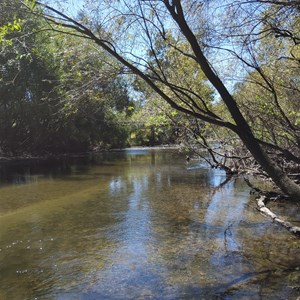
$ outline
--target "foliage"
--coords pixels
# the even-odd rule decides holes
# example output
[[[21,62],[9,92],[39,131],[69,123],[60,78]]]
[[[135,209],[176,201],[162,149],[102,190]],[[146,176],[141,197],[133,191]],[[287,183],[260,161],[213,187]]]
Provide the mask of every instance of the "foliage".
[[[300,16],[297,14],[293,16],[284,11],[278,11],[274,6],[263,12],[266,15],[272,14],[274,18],[269,18],[262,28],[262,32],[268,32],[267,36],[261,34],[261,39],[251,51],[252,59],[252,69],[249,70],[242,83],[236,85],[235,96],[248,121],[258,138],[271,144],[276,145],[284,149],[289,149],[295,156],[300,157],[300,132],[299,119],[300,103],[298,99],[300,95],[299,84],[299,80],[300,70],[299,66],[300,56],[300,44],[294,42],[300,31]],[[281,35],[279,29],[291,32],[294,34],[293,38]]]
[[[130,103],[125,82],[118,77],[118,65],[111,63],[111,60],[88,42],[78,46],[77,40],[70,36],[59,35],[52,37],[46,32],[37,33],[44,24],[39,18],[33,17],[26,19],[22,26],[22,31],[20,33],[19,20],[2,27],[3,36],[9,30],[14,31],[8,42],[3,42],[0,58],[1,67],[0,94],[0,149],[2,153],[14,155],[27,153],[36,154],[86,151],[92,147],[99,145],[103,147],[123,147],[127,142],[128,131],[126,127],[119,125],[119,122],[127,117],[125,112]],[[7,21],[16,14],[7,13]],[[37,34],[27,34],[33,31]],[[24,12],[20,9],[20,15]],[[7,9],[11,8],[8,4]]]
[[[178,51],[166,43],[157,40],[152,48],[148,52],[148,75],[154,78],[158,81],[157,85],[168,95],[172,96],[181,90],[185,91],[182,97],[173,97],[179,104],[183,104],[186,108],[191,108],[191,98],[200,108],[212,107],[213,97],[214,92],[211,87],[207,82],[203,73],[197,66],[196,62],[191,60],[185,56],[181,56]],[[135,135],[139,138],[139,143],[154,144],[186,144],[187,140],[191,142],[190,137],[190,133],[185,132],[187,128],[194,132],[199,129],[193,129],[195,123],[200,126],[204,126],[203,122],[198,123],[196,119],[178,111],[170,106],[153,92],[154,91],[138,79],[135,83],[135,88],[144,94],[144,106],[134,116],[137,120],[148,128],[148,130],[143,129]],[[188,46],[183,43],[177,43],[176,47],[182,51],[188,51]],[[169,39],[174,40],[169,32]],[[195,139],[194,135],[191,139]],[[193,90],[193,93],[188,92]]]

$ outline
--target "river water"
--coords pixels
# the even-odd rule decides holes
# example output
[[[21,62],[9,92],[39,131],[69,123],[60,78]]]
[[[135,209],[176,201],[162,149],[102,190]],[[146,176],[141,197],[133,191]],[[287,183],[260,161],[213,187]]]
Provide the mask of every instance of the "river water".
[[[271,299],[300,299],[300,241],[258,213],[255,207],[255,202],[243,180],[236,177],[225,184],[226,177],[222,171],[212,170],[196,161],[186,162],[183,155],[171,150],[129,150],[112,153],[104,153],[88,157],[48,161],[30,161],[1,164],[0,171],[0,300],[51,299]],[[296,206],[294,216],[299,221],[300,214]],[[286,213],[280,204],[281,213]]]

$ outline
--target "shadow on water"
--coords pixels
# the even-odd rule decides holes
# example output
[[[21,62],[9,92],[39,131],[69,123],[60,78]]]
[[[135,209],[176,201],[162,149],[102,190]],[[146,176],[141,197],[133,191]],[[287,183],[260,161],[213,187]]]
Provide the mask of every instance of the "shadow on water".
[[[100,154],[96,156],[73,159],[61,162],[39,162],[20,164],[1,170],[0,199],[0,299],[211,299],[297,299],[300,295],[300,248],[299,241],[257,213],[246,184],[239,178],[227,179],[223,172],[204,168],[195,162],[187,164],[183,156],[173,151],[132,150]],[[25,184],[15,180],[21,175],[26,177]]]

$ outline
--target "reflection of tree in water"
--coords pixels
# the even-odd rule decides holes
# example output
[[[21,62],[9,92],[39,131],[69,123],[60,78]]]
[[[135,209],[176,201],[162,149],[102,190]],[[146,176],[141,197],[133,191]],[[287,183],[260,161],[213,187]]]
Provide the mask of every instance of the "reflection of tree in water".
[[[63,175],[71,174],[73,169],[71,165],[75,163],[65,159],[43,160],[31,159],[20,161],[11,161],[5,162],[0,163],[0,183],[26,184],[31,182],[34,175],[38,176],[47,177],[55,177]]]
[[[157,247],[156,258],[166,268],[164,277],[168,279],[168,283],[179,288],[179,295],[211,297],[224,297],[228,295],[237,297],[241,295],[252,295],[259,298],[260,279],[272,273],[272,268],[259,269],[252,265],[244,254],[240,238],[236,232],[240,222],[245,218],[242,212],[248,204],[248,193],[242,193],[232,198],[233,191],[237,191],[244,185],[236,178],[225,178],[218,185],[211,189],[200,188],[192,185],[186,188],[186,195],[182,192],[179,196],[176,187],[172,184],[173,197],[164,191],[166,208],[160,203],[158,211],[159,219],[156,223],[154,229],[157,240]],[[173,201],[166,201],[169,197]],[[233,213],[228,213],[231,209]],[[198,198],[200,193],[202,197]],[[178,198],[185,199],[182,201]]]
[[[113,154],[103,153],[96,153],[92,155],[86,154],[79,154],[66,156],[62,155],[54,156],[42,159],[43,158],[38,158],[0,161],[0,183],[7,183],[20,184],[31,183],[33,176],[40,176],[44,178],[57,178],[68,175],[77,174],[86,174],[92,166],[99,165],[97,166],[105,165],[109,165],[109,163],[126,157],[125,152],[118,152]]]

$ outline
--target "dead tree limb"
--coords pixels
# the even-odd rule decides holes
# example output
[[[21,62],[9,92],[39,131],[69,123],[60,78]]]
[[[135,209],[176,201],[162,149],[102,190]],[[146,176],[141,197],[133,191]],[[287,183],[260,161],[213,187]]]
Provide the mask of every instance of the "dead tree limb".
[[[274,223],[276,223],[280,225],[290,232],[292,234],[299,238],[300,238],[300,227],[294,225],[287,221],[285,221],[279,217],[266,206],[266,204],[274,194],[273,192],[265,192],[253,186],[247,178],[243,178],[251,189],[251,192],[257,194],[256,198],[257,208],[259,212],[268,217],[272,219]],[[277,194],[277,198],[284,197],[285,199],[284,195]]]

